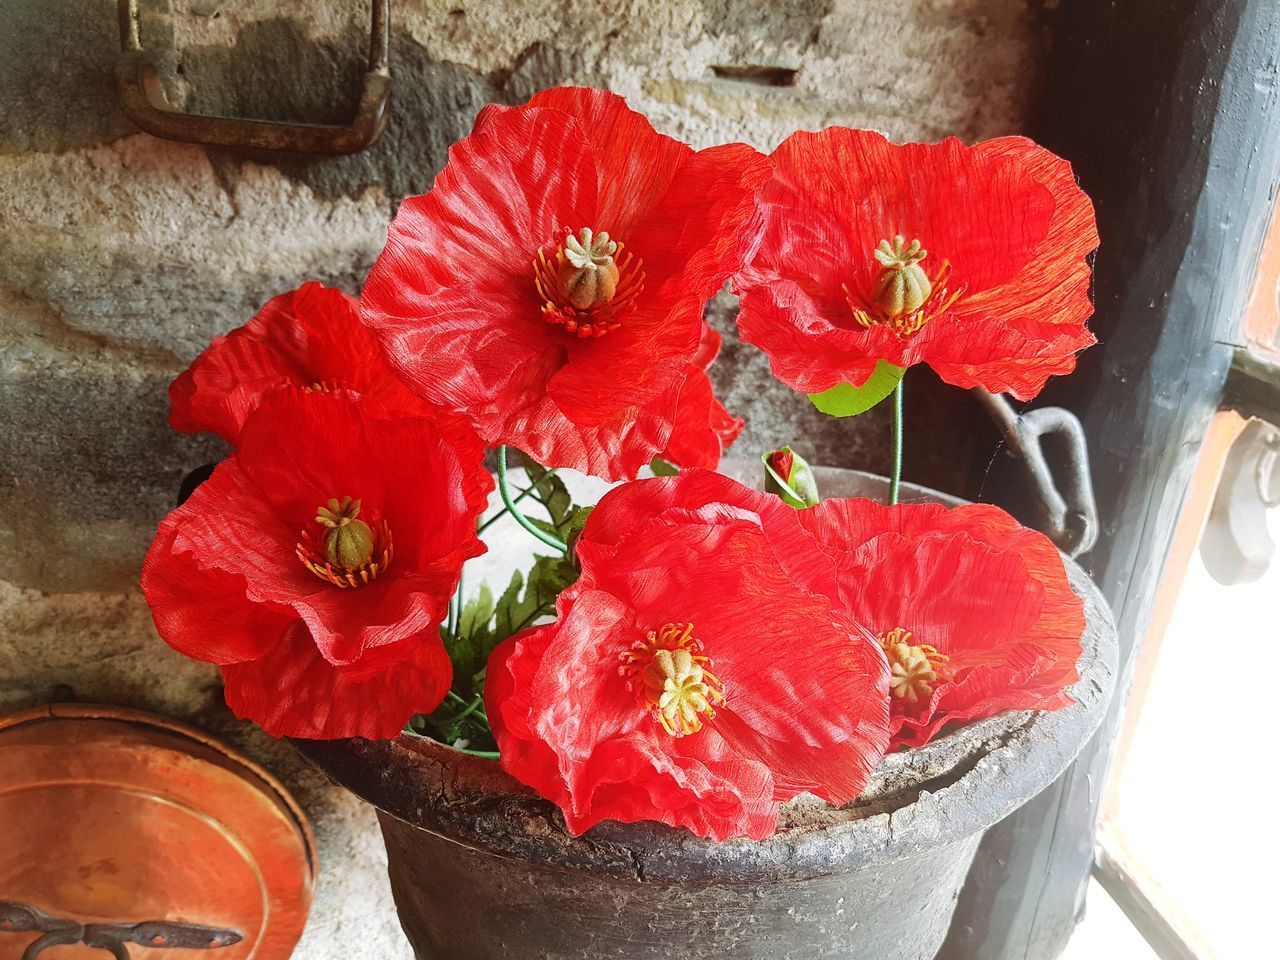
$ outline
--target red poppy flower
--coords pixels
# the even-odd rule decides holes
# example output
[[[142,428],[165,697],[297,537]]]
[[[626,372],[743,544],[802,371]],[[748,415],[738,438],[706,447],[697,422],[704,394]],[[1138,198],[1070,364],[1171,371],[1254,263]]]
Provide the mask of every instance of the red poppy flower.
[[[602,820],[658,820],[717,840],[740,834],[761,839],[774,831],[780,802],[807,791],[838,805],[856,797],[865,785],[887,742],[887,665],[871,637],[833,609],[828,597],[797,586],[798,579],[835,588],[834,567],[804,532],[790,506],[715,474],[693,469],[673,477],[636,481],[610,491],[594,510],[577,545],[583,577],[559,598],[557,622],[518,634],[496,650],[488,666],[486,704],[505,770],[558,804],[572,833],[580,833]]]
[[[765,226],[759,248],[740,283],[740,335],[768,353],[775,376],[795,389],[812,395],[844,383],[863,385],[880,359],[901,367],[925,361],[947,382],[966,388],[978,386],[1030,400],[1051,375],[1070,373],[1078,351],[1096,341],[1084,325],[1092,311],[1088,257],[1099,243],[1091,205],[1075,182],[1068,163],[1023,137],[1002,137],[970,147],[953,138],[940,143],[896,145],[873,132],[834,127],[818,133],[793,133],[772,155],[773,178],[760,190]]]
[[[295,290],[272,298],[251,321],[225,336],[218,336],[170,386],[170,424],[181,433],[212,432],[235,445],[245,420],[267,392],[288,384],[325,391],[342,390],[380,407],[384,412],[429,415],[427,405],[404,387],[392,373],[370,331],[360,321],[357,301],[341,291],[310,281]]]
[[[142,585],[161,637],[182,654],[223,666],[228,705],[275,735],[317,738],[394,736],[412,714],[437,707],[451,683],[451,667],[438,631],[465,560],[484,552],[475,529],[493,483],[482,464],[483,448],[468,427],[454,416],[371,418],[366,405],[345,397],[285,388],[266,396],[244,424],[238,448],[187,501],[163,520],[143,566]]]
[[[922,745],[948,725],[989,716],[1005,710],[1057,709],[1071,702],[1065,688],[1074,682],[1084,626],[1083,603],[1069,586],[1061,557],[1049,540],[991,505],[967,505],[951,509],[935,504],[902,504],[890,508],[865,499],[832,499],[799,513],[800,520],[837,564],[839,585],[836,596],[849,614],[877,634],[891,664],[893,745]]]
[[[715,469],[726,451],[742,432],[744,421],[728,412],[715,395],[708,372],[720,350],[722,339],[719,334],[708,326],[704,326],[702,342],[697,355],[687,371],[687,378],[680,393],[676,409],[673,431],[660,458],[682,467]]]
[[[657,132],[619,97],[602,91],[566,88],[541,92],[522,108],[485,107],[472,134],[454,146],[430,193],[403,202],[363,292],[362,311],[407,384],[421,396],[467,415],[486,443],[514,445],[548,466],[570,467],[610,479],[632,476],[668,443],[682,386],[698,352],[704,303],[741,264],[755,235],[754,189],[766,173],[764,158],[741,143],[698,152]]]

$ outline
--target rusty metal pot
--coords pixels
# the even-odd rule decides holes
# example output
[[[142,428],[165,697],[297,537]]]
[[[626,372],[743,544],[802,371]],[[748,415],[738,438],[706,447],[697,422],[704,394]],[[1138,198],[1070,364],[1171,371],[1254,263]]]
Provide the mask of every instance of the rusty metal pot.
[[[802,797],[786,806],[777,835],[767,840],[712,843],[658,824],[602,824],[578,839],[569,837],[555,808],[502,773],[496,762],[471,757],[413,735],[388,742],[346,741],[298,743],[299,748],[338,782],[377,807],[388,853],[392,888],[406,934],[422,960],[582,960],[660,958],[735,960],[817,960],[821,958],[923,960],[934,957],[945,937],[957,897],[983,832],[1050,784],[1074,757],[1102,719],[1116,670],[1116,634],[1106,603],[1079,566],[1066,560],[1071,583],[1086,603],[1087,627],[1073,706],[1051,713],[1010,713],[974,723],[927,746],[886,756],[861,799],[842,809]],[[884,479],[853,471],[822,470],[818,476],[825,495],[883,495]],[[952,500],[933,491],[905,487],[906,497]]]

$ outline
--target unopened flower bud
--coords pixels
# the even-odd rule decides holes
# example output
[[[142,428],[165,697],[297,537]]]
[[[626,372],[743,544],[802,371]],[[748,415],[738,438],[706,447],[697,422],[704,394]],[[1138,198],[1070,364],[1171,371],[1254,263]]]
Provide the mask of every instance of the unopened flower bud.
[[[765,490],[778,496],[797,510],[814,506],[821,500],[811,467],[787,445],[779,449],[765,454],[762,458],[765,466]]]

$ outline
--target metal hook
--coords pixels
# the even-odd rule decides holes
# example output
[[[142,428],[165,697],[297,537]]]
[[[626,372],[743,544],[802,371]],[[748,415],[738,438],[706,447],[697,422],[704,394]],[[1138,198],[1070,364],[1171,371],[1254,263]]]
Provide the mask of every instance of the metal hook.
[[[8,901],[0,903],[0,932],[36,932],[43,934],[28,945],[22,955],[22,960],[36,960],[45,950],[55,946],[80,943],[111,953],[115,960],[130,960],[127,944],[131,943],[148,948],[212,950],[235,945],[244,940],[241,933],[231,929],[167,921],[148,921],[130,924],[84,924],[78,921],[54,917],[26,903]]]
[[[122,54],[116,69],[119,98],[126,116],[141,130],[160,138],[227,148],[321,155],[342,155],[358,152],[378,141],[389,119],[390,77],[388,59],[389,33],[389,0],[371,0],[371,34],[367,70],[356,115],[348,125],[323,125],[221,117],[183,113],[172,108],[166,100],[154,63],[140,44],[138,0],[118,0],[118,15]]]
[[[1096,503],[1091,482],[1086,438],[1080,420],[1071,412],[1059,407],[1042,408],[1018,414],[1006,398],[979,387],[972,390],[1003,434],[1012,452],[1021,459],[1045,514],[1044,533],[1061,549],[1073,557],[1086,553],[1096,544],[1099,526]],[[1062,490],[1055,483],[1053,472],[1046,459],[1041,441],[1044,436],[1053,433],[1062,435],[1068,446]]]

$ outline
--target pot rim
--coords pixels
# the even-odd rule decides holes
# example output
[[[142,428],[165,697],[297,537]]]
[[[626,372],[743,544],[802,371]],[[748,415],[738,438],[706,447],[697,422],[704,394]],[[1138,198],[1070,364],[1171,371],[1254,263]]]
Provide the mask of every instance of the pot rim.
[[[1057,780],[1101,722],[1117,673],[1117,638],[1108,605],[1082,568],[1063,555],[1071,587],[1084,600],[1086,619],[1078,681],[1069,689],[1074,702],[1060,710],[1011,712],[971,723],[923,747],[886,755],[863,797],[839,810],[808,796],[786,805],[778,833],[760,842],[738,837],[717,843],[656,822],[603,822],[576,839],[568,834],[557,808],[503,772],[496,761],[464,754],[428,738],[406,733],[391,741],[294,741],[296,747],[336,781],[387,815],[470,848],[492,855],[645,880],[743,882],[844,872],[870,862],[904,858],[921,849],[962,842],[987,829]],[[903,485],[912,497],[958,504],[964,501],[920,487]],[[829,467],[823,473],[861,474]],[[864,480],[886,481],[863,473]]]

